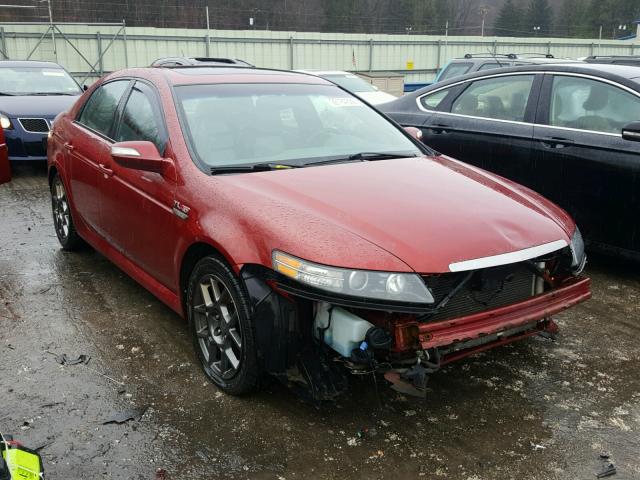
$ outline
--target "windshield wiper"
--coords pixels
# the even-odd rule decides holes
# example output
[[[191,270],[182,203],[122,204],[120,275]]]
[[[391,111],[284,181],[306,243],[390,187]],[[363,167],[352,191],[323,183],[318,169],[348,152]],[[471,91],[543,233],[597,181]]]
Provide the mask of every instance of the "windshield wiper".
[[[415,157],[418,155],[411,154],[409,155],[405,153],[373,152],[361,152],[359,153],[353,154],[348,157],[349,160],[357,160],[370,161],[390,159],[399,158],[406,158]]]
[[[11,93],[4,92],[0,92],[0,96],[15,96],[15,94]]]
[[[359,162],[391,159],[416,157],[418,156],[413,154],[409,155],[405,153],[394,153],[372,152],[359,152],[361,153],[352,154],[348,156],[306,163],[302,166],[326,165],[330,164],[343,163],[354,161],[361,161]]]
[[[23,95],[28,96],[73,96],[77,95],[75,93],[61,92],[34,92],[30,93],[26,93]]]
[[[242,165],[234,165],[213,167],[209,170],[212,175],[222,174],[255,172],[275,170],[280,170],[298,168],[298,166],[294,165],[274,163],[256,163],[258,164]]]

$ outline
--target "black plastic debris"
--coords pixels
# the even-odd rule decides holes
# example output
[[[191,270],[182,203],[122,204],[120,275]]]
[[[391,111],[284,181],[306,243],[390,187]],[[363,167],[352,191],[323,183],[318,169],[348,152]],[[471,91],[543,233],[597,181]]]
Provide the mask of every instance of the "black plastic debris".
[[[112,424],[121,424],[127,422],[131,420],[139,421],[146,411],[149,406],[142,406],[144,407],[130,409],[119,412],[114,413],[113,415],[103,422],[103,425]]]
[[[616,468],[613,464],[614,463],[608,463],[606,464],[605,464],[602,470],[598,473],[596,475],[597,478],[603,478],[611,476],[616,474],[617,473]]]
[[[91,357],[87,355],[82,354],[75,358],[70,358],[67,354],[62,353],[64,354],[56,355],[55,360],[61,365],[70,365],[85,364],[85,365],[89,363]]]

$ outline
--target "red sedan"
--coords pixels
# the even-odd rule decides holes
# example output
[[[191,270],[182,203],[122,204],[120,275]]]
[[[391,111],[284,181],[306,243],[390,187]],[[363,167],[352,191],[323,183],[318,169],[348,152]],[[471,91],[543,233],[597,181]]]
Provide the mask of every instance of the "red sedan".
[[[421,392],[427,374],[460,357],[536,334],[556,332],[551,316],[590,297],[590,280],[580,275],[586,259],[579,231],[565,212],[533,192],[507,180],[433,152],[386,117],[336,85],[316,76],[275,70],[219,67],[129,69],[106,76],[85,93],[71,110],[57,117],[48,144],[49,176],[56,233],[64,249],[73,250],[86,241],[190,322],[195,350],[207,376],[227,393],[238,394],[255,389],[260,375],[267,372],[316,399],[331,398],[346,388],[348,373],[381,371],[401,389]]]

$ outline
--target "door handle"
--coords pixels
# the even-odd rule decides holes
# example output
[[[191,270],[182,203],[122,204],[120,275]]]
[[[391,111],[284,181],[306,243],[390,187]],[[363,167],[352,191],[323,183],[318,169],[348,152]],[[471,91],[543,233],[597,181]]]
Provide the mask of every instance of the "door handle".
[[[575,142],[571,139],[559,137],[545,137],[540,140],[543,146],[547,148],[555,149],[559,149],[569,147]]]
[[[74,146],[69,142],[65,142],[63,146],[64,146],[64,148],[70,152],[74,150]]]
[[[447,133],[447,132],[450,127],[449,125],[445,124],[441,124],[437,123],[430,127],[432,131],[436,134],[438,134]]]
[[[113,175],[114,173],[114,171],[106,166],[105,164],[99,164],[99,168],[101,172],[106,176],[104,177],[109,177]]]

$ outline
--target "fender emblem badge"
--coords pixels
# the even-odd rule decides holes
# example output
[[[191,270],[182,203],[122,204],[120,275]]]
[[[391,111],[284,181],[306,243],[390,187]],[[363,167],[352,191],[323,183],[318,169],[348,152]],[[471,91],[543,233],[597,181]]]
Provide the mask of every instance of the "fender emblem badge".
[[[186,206],[175,200],[174,201],[173,208],[173,212],[175,215],[183,220],[185,220],[189,217],[190,207]]]

